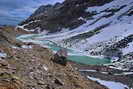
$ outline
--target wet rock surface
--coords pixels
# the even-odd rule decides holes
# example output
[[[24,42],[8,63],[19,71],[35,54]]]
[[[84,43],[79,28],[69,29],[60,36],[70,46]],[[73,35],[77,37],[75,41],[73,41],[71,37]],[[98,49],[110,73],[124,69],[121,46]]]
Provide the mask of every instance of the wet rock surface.
[[[66,63],[68,64],[65,66],[59,65],[61,64],[54,63],[51,59],[54,55],[52,51],[46,48],[44,48],[38,45],[29,43],[30,44],[17,41],[14,36],[10,35],[10,33],[6,33],[4,30],[0,29],[1,32],[3,32],[3,34],[0,34],[0,42],[1,40],[2,44],[0,44],[0,50],[1,50],[7,54],[7,55],[4,59],[0,57],[0,89],[107,89],[107,88],[93,81],[85,79],[83,76],[81,76],[79,72],[74,69],[70,63]],[[32,47],[21,47],[24,45],[29,46],[29,45]],[[7,34],[9,35],[7,38]],[[19,46],[17,45],[15,44],[19,44]],[[10,42],[9,40],[10,38]]]

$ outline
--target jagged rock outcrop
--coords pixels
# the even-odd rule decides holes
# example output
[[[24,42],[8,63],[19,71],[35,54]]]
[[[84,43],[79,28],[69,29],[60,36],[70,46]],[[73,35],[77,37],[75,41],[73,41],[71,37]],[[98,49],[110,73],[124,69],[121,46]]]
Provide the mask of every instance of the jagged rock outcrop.
[[[40,8],[35,11],[35,13],[34,13],[26,20],[19,24],[24,26],[24,28],[26,28],[30,30],[35,29],[39,27],[42,30],[40,31],[47,30],[50,32],[54,32],[61,31],[63,27],[64,28],[68,28],[73,29],[87,22],[83,19],[87,19],[86,20],[93,18],[91,16],[95,13],[90,13],[85,11],[88,7],[95,6],[97,6],[104,5],[104,4],[109,2],[113,0],[99,0],[101,1],[97,0],[66,0],[62,3],[58,3],[52,6],[52,5],[41,6]],[[81,17],[83,18],[80,18]]]

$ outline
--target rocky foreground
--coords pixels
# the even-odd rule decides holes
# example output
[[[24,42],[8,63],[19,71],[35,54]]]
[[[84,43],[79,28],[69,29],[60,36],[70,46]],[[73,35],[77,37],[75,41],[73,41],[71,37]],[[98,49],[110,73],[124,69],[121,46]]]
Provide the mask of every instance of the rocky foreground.
[[[81,76],[79,72],[76,71],[74,67],[72,67],[70,63],[67,63],[66,67],[56,63],[55,64],[52,60],[51,62],[51,58],[53,58],[53,53],[50,49],[44,48],[38,45],[31,43],[24,43],[16,40],[15,37],[21,34],[21,32],[13,32],[14,28],[8,27],[2,28],[4,27],[0,28],[0,89],[107,89],[107,88],[91,80],[86,79],[82,76]]]

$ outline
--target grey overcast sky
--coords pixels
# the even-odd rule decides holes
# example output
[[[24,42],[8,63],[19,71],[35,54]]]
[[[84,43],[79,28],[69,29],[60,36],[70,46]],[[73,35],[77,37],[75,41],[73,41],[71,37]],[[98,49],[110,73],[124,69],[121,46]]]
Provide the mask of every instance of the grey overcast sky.
[[[29,16],[41,5],[51,4],[55,4],[57,2],[62,2],[65,0],[0,0],[0,25],[6,25],[4,24],[9,25],[15,25],[19,23],[21,21],[25,19]]]

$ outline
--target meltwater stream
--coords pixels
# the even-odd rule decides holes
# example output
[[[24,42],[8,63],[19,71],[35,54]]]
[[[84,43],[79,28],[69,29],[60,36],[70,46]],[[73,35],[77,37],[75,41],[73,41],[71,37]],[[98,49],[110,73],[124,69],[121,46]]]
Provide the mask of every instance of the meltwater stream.
[[[92,65],[97,65],[106,64],[110,63],[110,60],[102,58],[98,58],[85,55],[84,53],[70,48],[67,48],[68,54],[68,60],[76,62],[81,64]],[[50,48],[54,52],[58,51],[61,47],[57,44],[49,40],[43,40],[45,39],[42,40],[36,39],[39,38],[43,35],[37,34],[32,34],[28,35],[23,35],[16,38],[24,42],[34,42],[32,43],[38,44],[44,47]]]

